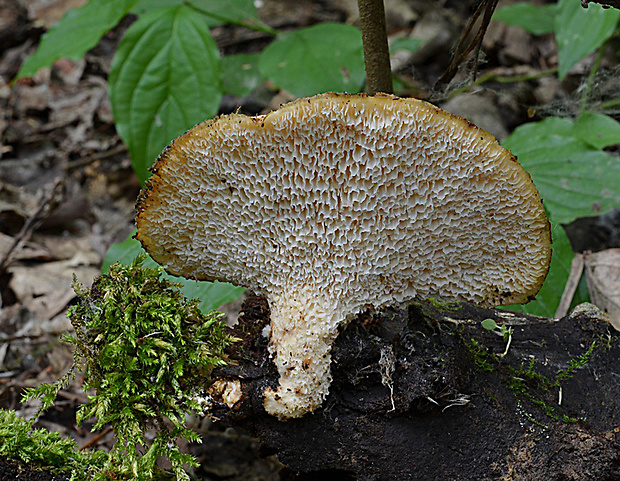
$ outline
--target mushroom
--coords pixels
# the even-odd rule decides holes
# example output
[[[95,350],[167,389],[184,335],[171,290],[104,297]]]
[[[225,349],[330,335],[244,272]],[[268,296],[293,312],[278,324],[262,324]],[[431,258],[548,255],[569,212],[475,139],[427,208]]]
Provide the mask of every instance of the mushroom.
[[[369,306],[379,307],[432,297],[491,306],[527,302],[538,292],[550,266],[550,227],[535,185],[511,152],[500,146],[492,135],[465,120],[422,101],[381,94],[374,96],[329,93],[294,101],[264,116],[250,117],[235,113],[203,122],[172,142],[161,154],[138,201],[137,237],[147,252],[171,274],[195,279],[225,281],[247,287],[267,298],[271,309],[270,351],[279,373],[279,387],[265,391],[265,411],[282,419],[300,417],[322,405],[331,383],[330,349],[339,331],[353,316]]]

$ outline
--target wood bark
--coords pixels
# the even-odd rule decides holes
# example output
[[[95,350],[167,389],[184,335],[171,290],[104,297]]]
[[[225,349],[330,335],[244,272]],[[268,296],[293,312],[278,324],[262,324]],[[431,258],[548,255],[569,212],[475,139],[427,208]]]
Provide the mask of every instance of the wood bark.
[[[586,304],[559,321],[464,305],[440,309],[427,306],[363,314],[341,333],[332,351],[333,382],[328,397],[320,409],[299,419],[282,422],[266,414],[261,406],[264,388],[277,385],[277,373],[267,354],[268,339],[261,333],[270,315],[265,301],[250,297],[234,334],[242,339],[229,354],[238,365],[218,369],[215,374],[221,381],[242,383],[243,397],[231,408],[222,404],[213,411],[222,421],[260,438],[265,453],[274,454],[294,472],[316,479],[397,480],[544,480],[620,480],[620,338],[596,308]],[[503,357],[507,342],[502,336],[481,327],[481,320],[489,318],[514,329],[508,353]]]

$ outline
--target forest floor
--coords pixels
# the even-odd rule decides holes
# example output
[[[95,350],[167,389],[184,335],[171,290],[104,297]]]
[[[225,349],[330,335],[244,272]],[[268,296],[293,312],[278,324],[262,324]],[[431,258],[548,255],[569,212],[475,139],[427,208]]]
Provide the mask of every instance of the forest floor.
[[[68,9],[84,4],[85,0],[0,0],[0,407],[19,410],[27,418],[37,407],[20,403],[24,389],[57,379],[70,367],[71,349],[59,339],[71,327],[64,311],[74,302],[73,276],[87,286],[99,273],[104,255],[111,244],[125,240],[133,228],[134,205],[141,186],[133,172],[127,149],[116,133],[107,90],[107,77],[117,43],[133,19],[128,17],[81,60],[62,59],[30,78],[10,84],[24,59],[34,51],[43,32],[60,19]],[[484,39],[478,76],[523,77],[522,82],[488,82],[472,85],[472,68],[460,70],[448,91],[435,91],[434,84],[450,62],[450,54],[477,2],[398,0],[386,2],[389,36],[404,36],[427,41],[419,51],[393,57],[393,67],[409,87],[402,93],[430,100],[488,130],[501,140],[522,123],[549,115],[571,115],[579,107],[578,91],[596,58],[592,54],[574,67],[562,83],[551,71],[557,64],[557,49],[552,34],[534,37],[523,30],[492,21]],[[258,442],[244,437],[241,452],[237,433],[207,424],[204,445],[191,449],[203,465],[196,473],[204,479],[281,479],[279,463],[270,457],[257,461]],[[258,14],[265,23],[284,31],[323,22],[356,22],[356,3],[348,0],[316,0],[299,3],[285,0],[266,0],[259,2]],[[75,407],[87,400],[78,379],[62,393],[55,409],[42,417],[38,424],[74,438],[80,447],[87,443],[106,449],[112,441],[112,434],[90,433],[87,426],[75,427]],[[270,110],[293,97],[264,86],[246,98],[224,97],[221,114],[237,110],[253,114]],[[215,27],[212,32],[223,54],[250,52],[263,48],[270,38],[248,39],[240,27]],[[231,323],[237,318],[239,305],[224,308]],[[614,66],[615,57],[604,55],[602,66]]]

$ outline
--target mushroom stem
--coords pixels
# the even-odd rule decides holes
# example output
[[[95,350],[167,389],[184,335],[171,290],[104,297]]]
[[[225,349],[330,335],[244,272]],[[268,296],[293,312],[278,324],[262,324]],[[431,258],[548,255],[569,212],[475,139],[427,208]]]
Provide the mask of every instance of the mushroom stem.
[[[332,299],[314,289],[305,286],[289,288],[268,296],[271,312],[271,338],[270,351],[280,375],[278,390],[269,389],[265,391],[264,407],[268,413],[282,419],[297,418],[319,407],[327,396],[331,382],[330,361],[331,347],[338,334],[338,326],[344,322],[344,311],[337,300]]]
[[[391,72],[389,51],[386,28],[385,12],[384,7],[383,0],[358,0],[358,6],[360,17],[366,72],[368,93],[373,94],[380,92],[387,93],[392,93],[393,89]]]

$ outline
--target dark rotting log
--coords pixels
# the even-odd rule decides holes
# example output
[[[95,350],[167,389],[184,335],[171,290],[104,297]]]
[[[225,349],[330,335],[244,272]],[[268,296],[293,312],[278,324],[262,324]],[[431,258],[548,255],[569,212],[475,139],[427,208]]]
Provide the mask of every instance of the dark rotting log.
[[[327,479],[392,480],[456,480],[487,479],[533,480],[620,480],[620,338],[596,308],[585,303],[560,321],[461,304],[410,305],[409,309],[364,313],[339,336],[332,352],[333,381],[329,395],[321,408],[303,418],[282,422],[264,412],[262,405],[264,388],[277,385],[277,372],[268,357],[268,338],[261,332],[268,323],[269,312],[265,300],[249,298],[235,334],[242,339],[229,354],[239,364],[222,368],[215,373],[221,379],[240,380],[244,395],[231,409],[221,404],[213,412],[221,420],[260,438],[265,453],[276,453],[281,462],[297,473],[313,473]],[[507,338],[481,327],[481,321],[488,318],[513,329],[510,345],[506,354]]]

